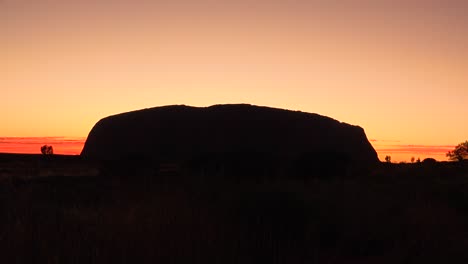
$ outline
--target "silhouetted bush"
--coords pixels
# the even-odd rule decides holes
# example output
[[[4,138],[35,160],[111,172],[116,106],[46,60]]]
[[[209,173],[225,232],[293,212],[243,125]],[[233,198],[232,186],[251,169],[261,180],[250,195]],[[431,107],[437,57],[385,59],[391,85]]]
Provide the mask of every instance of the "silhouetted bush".
[[[446,155],[451,160],[455,160],[460,161],[464,159],[468,159],[468,141],[464,141],[466,142],[461,143],[456,146],[454,150],[448,152]]]
[[[44,155],[53,155],[53,147],[48,145],[43,145],[41,148],[41,153]]]
[[[427,158],[422,161],[422,162],[426,164],[434,164],[438,162],[433,158]]]
[[[390,163],[391,163],[391,156],[387,155],[386,157],[385,155],[385,162]]]

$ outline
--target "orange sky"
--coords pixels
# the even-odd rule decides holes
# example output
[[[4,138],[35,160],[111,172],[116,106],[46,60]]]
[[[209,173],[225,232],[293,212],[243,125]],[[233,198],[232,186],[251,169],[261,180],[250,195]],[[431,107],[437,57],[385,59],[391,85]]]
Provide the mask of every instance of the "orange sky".
[[[86,138],[64,137],[0,137],[0,153],[18,153],[37,154],[41,154],[40,148],[44,145],[49,145],[53,147],[53,154],[79,155],[80,154],[84,144]]]
[[[327,115],[341,121],[362,126],[378,151],[381,159],[390,152],[394,160],[409,160],[408,156],[421,152],[443,158],[440,152],[430,152],[445,146],[453,146],[467,139],[468,122],[464,122],[468,112],[468,1],[409,0],[381,1],[370,0],[286,1],[201,1],[83,0],[79,1],[55,0],[2,0],[0,4],[0,91],[3,99],[0,105],[0,137],[85,137],[96,121],[107,115],[148,107],[172,104],[203,106],[221,103],[247,103],[299,110]],[[408,154],[400,148],[409,149],[414,153]],[[410,146],[426,146],[417,149]]]

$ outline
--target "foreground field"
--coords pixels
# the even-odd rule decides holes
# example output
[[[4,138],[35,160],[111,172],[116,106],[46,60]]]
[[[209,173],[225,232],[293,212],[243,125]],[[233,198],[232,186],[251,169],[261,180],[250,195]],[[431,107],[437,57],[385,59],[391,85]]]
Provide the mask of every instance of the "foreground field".
[[[392,165],[384,164],[365,177],[300,180],[284,179],[268,181],[236,181],[211,178],[195,180],[175,174],[170,177],[155,178],[136,174],[127,177],[98,174],[99,165],[82,162],[76,158],[51,161],[21,159],[16,161],[3,159],[3,175],[0,185],[0,244],[2,263],[202,263],[429,263],[468,263],[468,170],[466,164],[454,163]],[[25,170],[30,164],[35,164],[33,169]],[[43,176],[36,176],[30,174],[38,173]]]

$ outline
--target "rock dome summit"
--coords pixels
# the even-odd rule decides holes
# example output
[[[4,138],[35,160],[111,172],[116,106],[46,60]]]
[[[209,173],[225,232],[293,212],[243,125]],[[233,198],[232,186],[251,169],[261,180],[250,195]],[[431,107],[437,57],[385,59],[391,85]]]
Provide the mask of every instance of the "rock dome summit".
[[[316,114],[243,104],[234,104],[230,105],[216,105],[208,107],[195,107],[179,105],[157,107],[124,113],[111,116],[101,119],[92,129],[85,143],[81,156],[86,158],[104,160],[114,160],[139,157],[168,157],[181,160],[205,153],[244,153],[248,152],[263,153],[291,157],[295,157],[308,153],[328,155],[328,153],[339,153],[347,156],[351,162],[368,163],[378,162],[377,154],[368,140],[364,131],[361,127],[340,122],[331,118]]]

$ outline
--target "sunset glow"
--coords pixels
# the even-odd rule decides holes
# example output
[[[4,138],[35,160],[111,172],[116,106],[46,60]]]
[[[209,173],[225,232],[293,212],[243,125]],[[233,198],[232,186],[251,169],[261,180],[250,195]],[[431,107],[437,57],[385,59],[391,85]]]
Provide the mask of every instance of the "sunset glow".
[[[35,154],[40,154],[40,147],[44,145],[52,145],[54,149],[54,154],[73,155],[79,155],[84,145],[86,138],[79,137],[75,138],[53,137],[27,137],[23,138],[15,137],[5,137],[0,139],[0,153],[12,153]],[[371,140],[371,143],[378,153],[380,161],[384,159],[387,155],[391,156],[393,162],[410,162],[412,157],[422,160],[426,158],[434,158],[438,160],[446,160],[446,154],[449,150],[453,150],[454,146],[433,146],[417,145],[391,144],[384,142],[379,142],[376,140]]]
[[[0,110],[0,152],[39,153],[40,145],[51,144],[57,154],[79,154],[85,138],[95,123],[104,116],[155,106],[178,104],[201,106],[225,103],[247,103],[322,114],[347,123],[362,126],[382,159],[389,154],[394,161],[409,161],[411,157],[445,159],[445,153],[459,143],[468,139],[468,15],[468,2],[452,0],[336,1],[332,0],[304,1],[194,1],[104,0],[100,1],[42,0],[0,0],[0,90],[2,99]]]
[[[451,150],[453,150],[455,146],[449,145],[410,145],[399,143],[390,144],[388,143],[376,142],[371,143],[378,153],[380,161],[383,161],[387,155],[391,157],[392,162],[410,162],[414,157],[414,160],[420,159],[420,162],[426,158],[433,158],[437,160],[442,161],[447,160],[446,153]]]
[[[73,155],[79,155],[83,147],[86,138],[75,138],[53,137],[30,137],[26,138],[12,137],[4,137],[0,139],[0,153],[12,153],[35,154],[41,154],[40,148],[44,145],[48,145],[53,146],[54,154]]]

